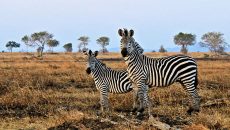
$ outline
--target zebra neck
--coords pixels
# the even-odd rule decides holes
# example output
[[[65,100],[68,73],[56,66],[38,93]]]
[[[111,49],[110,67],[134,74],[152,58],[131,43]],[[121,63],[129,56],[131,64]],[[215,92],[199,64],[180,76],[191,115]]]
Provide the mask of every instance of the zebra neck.
[[[94,76],[96,72],[97,74],[103,72],[108,71],[111,69],[108,67],[103,63],[98,60],[97,61],[95,65],[95,68],[92,72],[92,73]]]
[[[137,52],[138,51],[133,51],[129,56],[124,58],[125,62],[128,66],[134,63],[141,65],[143,62],[144,55]]]

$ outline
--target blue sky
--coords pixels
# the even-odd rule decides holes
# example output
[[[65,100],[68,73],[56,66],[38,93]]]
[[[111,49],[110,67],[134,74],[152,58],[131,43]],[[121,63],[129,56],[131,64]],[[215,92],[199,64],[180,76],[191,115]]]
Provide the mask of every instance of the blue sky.
[[[192,0],[188,1],[184,0],[0,0],[0,50],[6,50],[5,45],[8,41],[12,40],[23,44],[20,40],[24,35],[44,30],[54,34],[55,38],[60,41],[60,46],[53,50],[64,51],[62,47],[64,44],[69,42],[73,43],[74,51],[77,51],[78,38],[84,34],[90,37],[89,49],[99,50],[99,45],[96,44],[96,39],[102,36],[108,36],[110,39],[110,44],[107,48],[119,48],[119,37],[116,31],[120,28],[134,29],[135,33],[134,36],[143,48],[154,50],[158,50],[161,44],[166,48],[174,48],[173,37],[176,33],[183,32],[192,33],[197,35],[197,41],[200,41],[200,37],[206,32],[215,31],[222,32],[227,42],[230,43],[230,15],[230,0]],[[19,49],[15,49],[16,51],[25,50],[24,45]],[[34,48],[30,50],[36,50]]]

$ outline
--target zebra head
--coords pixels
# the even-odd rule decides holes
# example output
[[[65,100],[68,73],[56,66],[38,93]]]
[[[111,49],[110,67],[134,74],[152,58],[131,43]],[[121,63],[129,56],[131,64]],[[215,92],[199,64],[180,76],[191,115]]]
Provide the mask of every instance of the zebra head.
[[[87,66],[86,71],[89,75],[91,72],[92,71],[95,69],[96,60],[97,62],[96,58],[98,54],[98,51],[96,51],[93,53],[90,49],[88,52],[84,51],[83,52],[87,57],[86,58]]]
[[[127,29],[124,29],[124,32],[121,28],[120,30],[119,28],[118,33],[121,37],[120,45],[121,53],[123,57],[127,57],[134,49],[133,47],[133,43],[135,42],[134,38],[132,36],[134,35],[134,31],[132,30],[129,31],[129,33]]]
[[[118,33],[121,37],[120,45],[121,53],[123,57],[126,57],[135,50],[136,51],[141,54],[144,52],[143,48],[136,42],[135,41],[134,37],[133,39],[134,31],[131,29],[128,33],[128,30],[126,29],[124,29],[124,32],[121,28],[120,30],[119,28]]]

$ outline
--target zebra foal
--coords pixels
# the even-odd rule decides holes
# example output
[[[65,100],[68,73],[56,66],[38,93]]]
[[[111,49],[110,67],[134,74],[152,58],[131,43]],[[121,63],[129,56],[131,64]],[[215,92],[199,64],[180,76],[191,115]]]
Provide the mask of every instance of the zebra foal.
[[[101,110],[102,112],[107,111],[108,111],[109,104],[108,99],[108,93],[115,93],[119,94],[121,93],[125,93],[129,92],[133,90],[133,87],[131,82],[129,79],[127,71],[117,71],[112,69],[108,67],[96,58],[98,54],[98,50],[93,53],[90,49],[87,53],[85,50],[84,54],[86,55],[87,66],[86,71],[88,74],[91,74],[94,80],[97,90],[101,91],[100,92],[100,98]],[[145,94],[144,98],[145,106],[148,106],[148,98]],[[134,99],[136,96],[136,94],[134,90],[133,95],[134,93]],[[136,102],[134,102],[133,107],[137,105]]]
[[[175,82],[179,82],[187,91],[190,95],[192,100],[192,104],[186,113],[190,114],[194,111],[199,111],[200,103],[200,98],[198,94],[196,89],[198,84],[197,71],[197,65],[194,59],[188,56],[181,55],[171,56],[160,58],[151,58],[144,55],[136,50],[137,43],[133,37],[135,31],[131,30],[129,31],[125,29],[118,29],[118,33],[121,37],[120,45],[121,53],[124,59],[127,66],[127,70],[129,74],[129,78],[137,85],[138,89],[138,93],[137,95],[140,101],[140,105],[137,112],[144,112],[143,102],[145,93],[145,89],[146,85],[160,87],[169,86]]]

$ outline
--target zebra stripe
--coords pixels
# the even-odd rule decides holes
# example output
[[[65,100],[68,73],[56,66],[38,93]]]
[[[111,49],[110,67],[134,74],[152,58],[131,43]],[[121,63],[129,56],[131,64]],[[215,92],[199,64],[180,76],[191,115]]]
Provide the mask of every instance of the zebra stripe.
[[[86,70],[89,75],[90,72],[94,80],[97,90],[99,90],[101,95],[100,97],[101,101],[101,108],[103,112],[105,107],[107,110],[108,106],[108,93],[125,93],[129,92],[134,89],[133,88],[132,82],[130,80],[128,76],[128,72],[126,71],[117,71],[112,69],[108,67],[103,63],[96,58],[97,54],[97,52],[94,53],[92,53],[91,49],[88,53],[84,53],[88,56],[86,57],[87,61],[87,70]],[[144,101],[148,106],[148,96],[146,95],[144,95]],[[136,101],[135,101],[133,105],[133,107],[137,106]],[[147,89],[143,91],[148,91],[148,89]],[[136,93],[134,92],[133,94],[135,95]]]
[[[95,58],[95,69],[93,69],[91,73],[96,85],[97,89],[100,90],[102,86],[106,86],[106,90],[111,93],[124,93],[128,92],[132,90],[132,86],[130,80],[129,82],[128,73],[125,71],[117,71],[113,70],[105,65],[106,64],[101,63],[98,59]]]
[[[187,111],[190,115],[193,110],[198,111],[199,109],[199,101],[200,99],[196,90],[197,84],[198,86],[197,71],[197,65],[194,59],[188,56],[182,55],[171,56],[160,58],[151,58],[146,56],[141,53],[138,52],[137,48],[134,47],[139,46],[141,45],[135,45],[139,43],[137,43],[132,36],[134,32],[132,31],[131,35],[127,35],[127,30],[124,30],[124,34],[120,29],[118,34],[122,37],[121,42],[121,52],[126,64],[127,64],[127,70],[132,81],[137,84],[141,95],[137,95],[143,100],[144,91],[143,90],[144,84],[148,84],[147,85],[159,87],[168,86],[174,83],[174,82],[178,82],[182,84],[186,89],[191,96],[193,100],[193,106]]]

